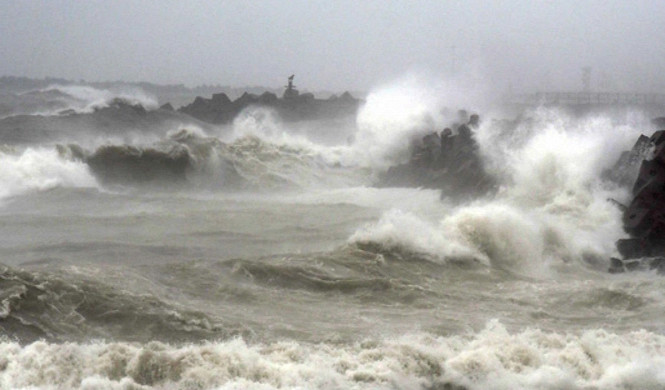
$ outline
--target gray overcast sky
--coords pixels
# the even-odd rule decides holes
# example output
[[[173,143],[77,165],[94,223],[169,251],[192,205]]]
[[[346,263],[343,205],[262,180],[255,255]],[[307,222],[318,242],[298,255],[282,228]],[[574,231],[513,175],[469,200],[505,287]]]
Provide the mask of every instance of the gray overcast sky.
[[[463,72],[477,80],[491,82],[498,88],[521,90],[581,88],[581,67],[591,65],[593,88],[657,91],[665,91],[665,1],[562,0],[554,1],[386,1],[335,0],[319,1],[292,0],[276,1],[128,1],[0,0],[0,75],[39,77],[50,76],[94,81],[105,80],[147,81],[166,83],[282,86],[287,75],[295,73],[298,86],[309,89],[367,89],[410,72],[421,72],[429,77],[451,77],[454,45],[457,77]]]

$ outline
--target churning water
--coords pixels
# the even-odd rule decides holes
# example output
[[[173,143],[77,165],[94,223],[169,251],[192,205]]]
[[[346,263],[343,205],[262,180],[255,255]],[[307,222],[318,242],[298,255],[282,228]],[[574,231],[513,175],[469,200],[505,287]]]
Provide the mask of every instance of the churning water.
[[[430,126],[442,127],[449,118],[424,99],[410,98],[407,91],[393,88],[370,95],[355,122],[286,124],[264,109],[247,111],[230,126],[211,129],[166,125],[144,138],[86,128],[30,139],[19,144],[0,141],[0,388],[166,389],[665,389],[665,279],[649,272],[615,275],[606,272],[617,239],[623,236],[620,211],[607,198],[627,201],[628,190],[602,180],[602,174],[642,132],[649,133],[648,117],[637,110],[576,116],[554,109],[537,108],[512,121],[491,120],[501,112],[487,114],[477,136],[485,165],[501,184],[496,193],[462,202],[450,200],[435,190],[372,187],[378,172],[408,157],[409,137]],[[117,169],[167,172],[148,184],[140,177],[104,175],[76,155],[81,148],[93,153],[102,147],[109,154],[137,153],[136,167]],[[93,94],[88,90],[75,90],[78,102]],[[59,114],[42,120],[63,120]]]

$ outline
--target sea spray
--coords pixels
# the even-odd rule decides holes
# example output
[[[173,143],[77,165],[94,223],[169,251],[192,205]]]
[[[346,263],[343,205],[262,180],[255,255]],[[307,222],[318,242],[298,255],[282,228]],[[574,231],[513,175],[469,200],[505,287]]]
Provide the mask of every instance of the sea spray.
[[[534,117],[517,124],[515,132],[504,133],[496,123],[485,123],[478,131],[481,154],[492,172],[501,179],[498,194],[455,206],[435,224],[421,216],[401,213],[398,205],[374,225],[364,227],[351,236],[350,243],[373,243],[379,246],[397,247],[438,259],[470,256],[486,264],[532,274],[542,274],[546,265],[570,262],[589,262],[602,267],[615,251],[613,243],[623,235],[619,209],[607,198],[624,199],[628,190],[602,181],[600,173],[615,161],[605,150],[620,150],[630,143],[629,139],[641,130],[635,126],[642,122],[631,116],[619,123],[603,117],[574,118],[560,111],[542,110],[534,112]]]
[[[14,201],[3,204],[2,261],[22,271],[5,273],[0,282],[0,327],[7,336],[0,341],[0,388],[39,388],[364,389],[660,389],[664,387],[663,279],[647,272],[611,276],[603,265],[621,231],[619,211],[605,198],[621,199],[626,190],[599,178],[644,127],[629,117],[611,115],[577,116],[542,108],[512,122],[506,131],[480,110],[483,123],[476,133],[483,159],[501,187],[489,195],[452,201],[439,191],[408,188],[371,188],[371,174],[408,157],[409,138],[454,122],[436,104],[446,102],[453,116],[458,108],[470,107],[460,98],[446,100],[443,90],[422,91],[425,109],[418,111],[419,100],[387,95],[386,108],[392,100],[412,105],[419,119],[399,121],[400,112],[380,114],[358,124],[356,139],[339,145],[317,142],[267,114],[216,131],[172,133],[162,125],[159,140],[135,141],[170,146],[179,142],[200,169],[190,191],[82,191],[66,188],[86,183],[75,175],[53,172],[36,177],[59,179],[41,188],[22,177]],[[232,194],[209,191],[204,184],[219,179],[218,169],[229,161],[257,185]],[[46,145],[31,150],[75,171],[86,165],[58,155]],[[118,149],[140,151],[154,146],[119,140]],[[18,161],[28,150],[5,150],[1,161]],[[277,181],[298,191],[275,191]],[[35,192],[53,185],[64,187],[47,193]],[[43,337],[30,324],[49,330]],[[87,147],[76,134],[71,142]]]
[[[60,155],[55,148],[50,149],[49,148],[28,148],[22,151],[11,152],[5,151],[0,151],[0,199],[18,195],[26,192],[47,190],[58,186],[77,187],[97,187],[96,181],[89,171],[88,167],[82,162],[67,159]]]
[[[288,124],[283,122],[273,109],[262,107],[251,107],[241,112],[233,121],[230,134],[225,140],[231,142],[238,139],[248,137],[259,137],[262,141],[279,145],[287,145],[304,149],[309,149],[314,153],[320,146],[310,141],[307,137],[293,134]]]
[[[264,142],[301,149],[321,159],[325,164],[346,167],[372,169],[375,174],[382,172],[392,165],[407,161],[412,150],[412,144],[425,134],[440,130],[457,119],[457,111],[476,91],[463,89],[456,83],[449,80],[429,80],[420,75],[412,74],[375,89],[369,93],[359,110],[355,124],[355,132],[348,137],[346,144],[325,144],[313,141],[317,132],[328,131],[339,131],[339,129],[331,129],[323,123],[309,122],[307,131],[294,132],[294,125],[282,122],[275,111],[264,107],[249,107],[238,115],[232,124],[228,135],[220,137],[227,143],[248,136],[258,137]]]
[[[498,321],[490,321],[482,331],[474,334],[444,337],[423,333],[414,333],[388,339],[369,339],[346,345],[320,343],[312,344],[291,341],[251,344],[240,339],[179,346],[155,342],[142,344],[96,342],[52,344],[41,341],[24,346],[8,341],[0,342],[0,388],[89,388],[112,389],[122,388],[281,389],[392,389],[396,388],[509,389],[562,389],[616,388],[661,389],[665,384],[665,376],[660,368],[665,364],[665,338],[661,335],[639,330],[622,334],[613,333],[600,329],[574,333],[546,332],[532,329],[511,333]]]
[[[156,109],[158,105],[156,98],[139,88],[109,89],[100,89],[89,86],[75,85],[52,85],[39,91],[41,92],[58,91],[70,97],[65,101],[69,105],[68,109],[80,113],[88,113],[92,112],[96,109],[107,107],[114,99],[118,99],[130,105],[140,105],[147,109]]]
[[[412,142],[417,141],[424,135],[435,131],[439,132],[445,127],[451,126],[458,118],[457,111],[461,109],[469,110],[471,115],[481,105],[486,105],[484,98],[488,96],[485,85],[477,83],[477,79],[469,73],[461,74],[454,78],[443,78],[422,71],[412,72],[400,78],[375,88],[368,95],[364,105],[360,108],[356,122],[357,131],[346,159],[381,170],[408,160]]]
[[[402,162],[408,157],[409,145],[412,137],[419,133],[423,133],[436,127],[436,119],[433,115],[438,102],[429,89],[423,88],[410,80],[398,84],[385,87],[369,94],[365,103],[358,114],[357,123],[358,130],[352,147],[358,161],[385,167],[395,163]]]

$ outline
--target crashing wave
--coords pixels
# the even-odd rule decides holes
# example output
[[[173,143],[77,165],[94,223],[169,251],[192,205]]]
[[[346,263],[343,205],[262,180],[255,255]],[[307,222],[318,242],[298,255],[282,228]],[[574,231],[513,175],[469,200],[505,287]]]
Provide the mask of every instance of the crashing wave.
[[[86,162],[95,176],[103,183],[110,184],[173,186],[201,188],[248,189],[258,190],[307,188],[312,186],[350,184],[358,182],[362,174],[327,164],[319,155],[305,148],[267,142],[255,136],[245,136],[228,143],[187,130],[181,130],[150,146],[110,145],[101,146],[89,154],[76,145],[60,145],[61,154]]]
[[[106,89],[99,89],[88,86],[68,85],[69,86],[57,85],[53,85],[38,91],[32,91],[31,94],[35,94],[56,97],[55,101],[60,101],[65,107],[56,113],[57,115],[76,113],[90,113],[96,110],[114,105],[120,103],[126,104],[132,106],[139,106],[149,109],[154,109],[158,106],[156,98],[139,89],[135,89],[122,91],[114,91]]]
[[[393,338],[360,341],[349,344],[328,343],[310,344],[287,341],[254,344],[238,339],[201,344],[172,345],[155,342],[140,345],[120,342],[100,342],[55,344],[41,341],[24,346],[8,341],[0,342],[0,384],[7,388],[138,389],[164,388],[233,389],[328,389],[333,388],[356,389],[448,389],[453,390],[500,389],[589,389],[593,388],[634,389],[659,389],[665,387],[665,378],[661,369],[665,362],[665,337],[645,331],[616,334],[600,329],[573,334],[528,330],[511,333],[500,323],[492,321],[480,332],[464,336],[441,337],[425,333],[415,333]]]
[[[89,86],[69,85],[52,85],[45,88],[16,94],[0,94],[0,117],[5,117],[21,115],[57,116],[75,114],[91,113],[96,110],[111,106],[120,102],[133,106],[141,106],[147,109],[157,109],[157,102],[156,98],[139,89],[114,90],[93,88]]]
[[[590,265],[602,269],[616,250],[611,244],[624,234],[620,219],[620,212],[607,198],[622,199],[626,197],[626,189],[602,180],[602,171],[614,163],[615,154],[606,152],[622,149],[639,130],[644,118],[629,116],[620,121],[607,117],[576,118],[559,111],[541,109],[532,113],[532,118],[513,123],[509,132],[501,131],[501,123],[488,123],[479,127],[477,134],[481,155],[488,169],[500,181],[499,191],[491,197],[467,202],[452,208],[449,213],[436,219],[417,213],[403,212],[398,205],[386,212],[380,220],[359,229],[350,239],[351,243],[382,249],[413,253],[438,261],[465,258],[498,268],[534,275],[542,275],[552,265],[567,263]]]
[[[22,150],[10,147],[0,147],[0,200],[32,191],[42,191],[60,186],[71,187],[97,187],[96,179],[91,175],[89,169],[83,162],[63,157],[57,150],[44,148],[29,148]]]

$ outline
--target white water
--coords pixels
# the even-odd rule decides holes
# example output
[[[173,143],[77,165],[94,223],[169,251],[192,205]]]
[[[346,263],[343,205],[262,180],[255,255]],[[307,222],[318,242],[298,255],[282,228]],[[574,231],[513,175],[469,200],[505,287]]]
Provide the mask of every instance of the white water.
[[[485,123],[478,131],[478,139],[489,170],[502,179],[501,188],[495,197],[481,199],[456,207],[436,221],[404,211],[399,207],[389,211],[375,224],[363,227],[350,238],[350,242],[373,242],[389,248],[399,248],[441,260],[448,258],[470,258],[499,267],[535,275],[542,274],[551,263],[592,261],[604,263],[615,253],[614,242],[624,236],[619,209],[610,202],[609,198],[625,201],[628,195],[626,190],[601,181],[601,173],[615,162],[621,150],[628,149],[648,122],[637,114],[631,114],[618,124],[604,116],[576,119],[558,111],[539,109],[533,113],[533,121],[521,124],[513,133],[503,134],[490,123]]]
[[[579,335],[546,332],[530,329],[517,333],[510,333],[498,322],[490,321],[484,330],[474,335],[442,337],[426,334],[409,334],[395,339],[369,340],[348,345],[322,344],[306,344],[288,341],[265,344],[248,344],[239,339],[197,345],[173,346],[156,342],[142,345],[124,343],[56,344],[37,342],[26,347],[10,342],[0,343],[0,388],[27,388],[134,389],[148,385],[160,388],[277,389],[405,389],[426,388],[450,382],[471,389],[654,389],[662,389],[665,385],[665,337],[644,331],[637,331],[621,335],[599,329],[584,332]]]
[[[158,107],[157,99],[149,94],[138,88],[129,88],[116,90],[100,89],[88,86],[72,85],[52,85],[40,91],[45,92],[55,90],[66,94],[72,97],[67,102],[69,105],[68,109],[73,110],[78,113],[90,113],[99,108],[107,107],[113,99],[120,99],[130,104],[135,105],[139,104],[148,109],[154,109]]]
[[[0,200],[33,191],[41,191],[59,187],[97,187],[96,181],[89,171],[88,167],[82,162],[65,159],[53,148],[28,148],[22,151],[14,151],[8,150],[0,151]]]
[[[448,382],[471,389],[664,389],[663,278],[650,274],[608,275],[605,270],[616,239],[623,236],[619,211],[606,198],[626,200],[627,191],[600,180],[601,173],[649,127],[643,116],[599,114],[579,119],[556,110],[538,109],[508,134],[486,116],[477,136],[485,163],[502,185],[496,194],[459,204],[440,198],[438,190],[370,188],[372,174],[409,156],[405,139],[447,124],[450,119],[436,108],[449,98],[406,82],[375,91],[359,114],[354,141],[346,145],[319,144],[305,134],[295,134],[268,111],[247,111],[221,137],[241,172],[264,188],[280,177],[297,189],[257,193],[179,192],[78,193],[67,188],[100,187],[85,165],[59,155],[54,148],[42,146],[0,152],[0,198],[4,219],[1,255],[12,266],[46,274],[29,283],[0,279],[0,292],[30,291],[31,296],[0,297],[5,302],[17,300],[46,305],[49,316],[31,312],[30,304],[12,306],[6,313],[50,328],[56,340],[20,344],[9,337],[0,341],[0,388],[136,389],[140,388],[311,389],[441,389]],[[223,327],[249,329],[247,337],[228,338],[212,331]],[[381,246],[397,259],[353,247],[358,242]],[[190,330],[214,335],[192,343]],[[111,308],[98,314],[90,302]],[[211,169],[223,157],[212,152]],[[2,283],[30,286],[5,290]],[[11,278],[30,277],[9,271]],[[199,180],[220,180],[212,174]],[[122,325],[132,333],[122,335]]]

